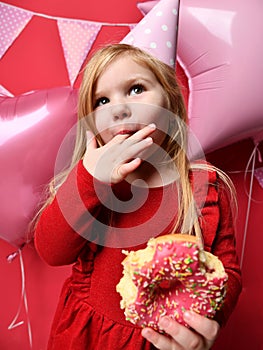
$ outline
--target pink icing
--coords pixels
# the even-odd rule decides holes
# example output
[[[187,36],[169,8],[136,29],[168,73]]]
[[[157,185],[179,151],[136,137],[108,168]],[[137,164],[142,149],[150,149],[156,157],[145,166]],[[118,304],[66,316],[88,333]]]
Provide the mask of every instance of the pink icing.
[[[133,281],[138,289],[136,301],[128,307],[126,314],[126,319],[143,327],[151,327],[156,330],[162,331],[157,324],[160,316],[168,315],[183,325],[187,326],[183,318],[183,313],[187,310],[192,310],[211,319],[222,304],[225,293],[225,286],[227,279],[227,275],[221,278],[215,278],[208,280],[205,274],[204,267],[200,268],[199,253],[199,248],[197,244],[186,242],[175,242],[157,243],[155,254],[152,261],[147,263],[143,267],[134,267]]]

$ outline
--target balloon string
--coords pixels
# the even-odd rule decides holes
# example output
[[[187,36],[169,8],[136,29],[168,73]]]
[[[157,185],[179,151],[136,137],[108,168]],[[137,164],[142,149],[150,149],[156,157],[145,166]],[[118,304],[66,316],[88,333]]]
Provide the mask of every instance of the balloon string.
[[[24,321],[17,322],[17,320],[20,314],[22,306],[24,303],[25,313],[26,311],[27,325],[28,334],[30,346],[31,350],[32,348],[32,334],[30,320],[29,318],[28,305],[26,293],[25,282],[25,274],[24,265],[21,248],[15,252],[11,254],[7,257],[7,261],[11,263],[18,254],[20,259],[21,278],[22,282],[21,283],[21,296],[19,306],[16,314],[12,321],[8,327],[8,330],[11,330],[25,323],[24,322]]]
[[[138,24],[136,23],[116,23],[100,22],[89,20],[76,19],[76,18],[61,17],[53,16],[37,12],[25,9],[18,6],[13,5],[4,3],[2,6],[11,7],[9,8],[20,9],[18,10],[31,14],[33,17],[33,15],[41,17],[48,19],[55,20],[59,20],[75,22],[80,23],[89,23],[97,25],[109,26],[134,26]]]
[[[241,256],[240,265],[242,269],[245,250],[247,235],[248,225],[250,213],[251,206],[252,194],[254,178],[255,163],[257,150],[258,149],[258,145],[256,144],[252,153],[248,161],[245,172],[244,179],[244,183],[246,183],[246,178],[251,161],[252,161],[252,165],[250,181],[249,192],[248,193],[246,189],[246,192],[248,196],[248,203],[247,207],[245,224],[243,238]]]
[[[257,149],[258,156],[258,160],[261,164],[262,162],[262,156],[259,148],[258,147],[258,143],[256,144],[255,145]]]

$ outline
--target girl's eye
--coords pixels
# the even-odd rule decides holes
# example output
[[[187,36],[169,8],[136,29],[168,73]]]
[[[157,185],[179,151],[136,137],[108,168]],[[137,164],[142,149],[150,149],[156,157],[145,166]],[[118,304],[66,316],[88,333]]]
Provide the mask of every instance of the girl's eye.
[[[100,97],[102,98],[97,99],[95,103],[95,106],[93,107],[97,108],[98,107],[106,104],[109,103],[109,99],[106,97]]]
[[[145,91],[144,87],[142,85],[138,84],[135,84],[137,85],[132,86],[130,90],[130,95],[135,95],[140,94],[144,91]]]

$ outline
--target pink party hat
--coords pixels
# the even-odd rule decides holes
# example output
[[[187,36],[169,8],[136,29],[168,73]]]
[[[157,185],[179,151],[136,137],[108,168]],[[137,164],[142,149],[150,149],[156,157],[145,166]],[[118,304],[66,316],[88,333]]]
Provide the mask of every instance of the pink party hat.
[[[158,0],[151,0],[149,1],[144,2],[140,3],[137,3],[137,6],[138,8],[144,16],[160,1]]]
[[[121,42],[138,47],[156,57],[165,63],[173,67],[175,66],[176,58],[177,27],[178,22],[179,0],[160,0],[128,34]]]

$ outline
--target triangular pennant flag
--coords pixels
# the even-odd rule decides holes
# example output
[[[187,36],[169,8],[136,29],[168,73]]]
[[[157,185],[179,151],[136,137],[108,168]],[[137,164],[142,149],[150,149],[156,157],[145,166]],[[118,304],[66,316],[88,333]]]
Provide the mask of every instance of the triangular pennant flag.
[[[101,24],[92,23],[88,23],[66,20],[59,20],[57,21],[63,49],[68,71],[69,77],[72,86],[75,80],[84,61],[87,55],[101,28]]]
[[[0,17],[1,29],[0,52],[0,59],[2,57],[27,24],[34,15],[29,12],[25,11],[15,7],[12,7],[2,3],[0,3]]]

